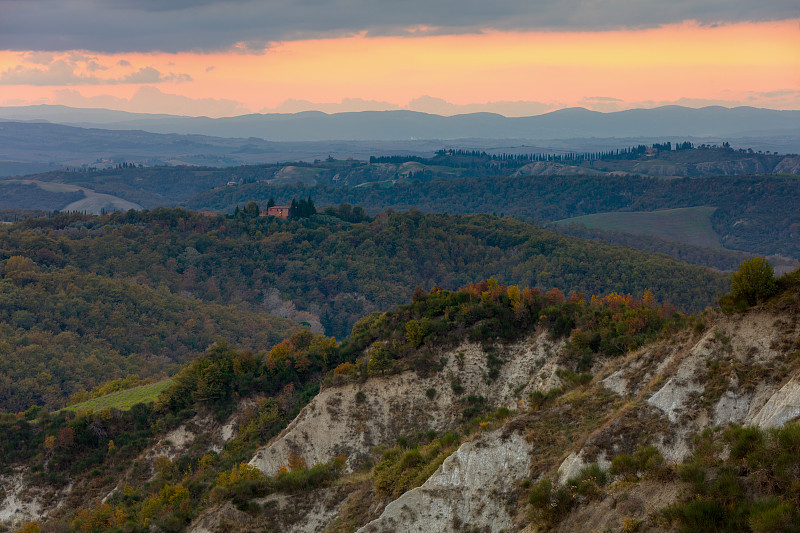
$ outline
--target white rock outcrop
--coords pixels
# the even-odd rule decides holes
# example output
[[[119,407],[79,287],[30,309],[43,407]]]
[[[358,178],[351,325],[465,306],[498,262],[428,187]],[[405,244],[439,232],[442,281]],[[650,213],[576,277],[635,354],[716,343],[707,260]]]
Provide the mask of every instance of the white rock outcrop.
[[[796,376],[769,398],[765,404],[752,419],[747,420],[747,424],[765,428],[778,427],[793,419],[800,417],[800,378]]]
[[[531,447],[522,435],[513,433],[505,438],[499,429],[459,447],[422,486],[407,492],[387,506],[379,518],[359,529],[357,533],[376,533],[383,532],[406,533],[454,532],[461,531],[467,526],[473,530],[487,531],[497,533],[508,530],[512,520],[511,508],[515,507],[515,501],[508,502],[518,482],[529,476]]]
[[[489,381],[486,363],[487,355],[477,343],[465,343],[440,355],[446,360],[443,370],[422,378],[412,371],[385,377],[373,377],[363,383],[352,383],[326,389],[314,398],[276,439],[256,452],[250,463],[269,475],[273,475],[286,465],[291,454],[301,457],[309,466],[327,462],[341,454],[347,456],[347,469],[352,468],[359,460],[367,457],[375,445],[394,444],[397,437],[431,429],[441,433],[456,427],[464,408],[463,399],[469,396],[483,397],[490,408],[502,406],[514,409],[525,407],[528,394],[533,389],[547,390],[560,383],[555,374],[558,367],[552,361],[564,342],[555,343],[545,334],[539,334],[501,349],[499,354],[504,360],[496,380]],[[459,392],[454,391],[455,383],[464,389]]]

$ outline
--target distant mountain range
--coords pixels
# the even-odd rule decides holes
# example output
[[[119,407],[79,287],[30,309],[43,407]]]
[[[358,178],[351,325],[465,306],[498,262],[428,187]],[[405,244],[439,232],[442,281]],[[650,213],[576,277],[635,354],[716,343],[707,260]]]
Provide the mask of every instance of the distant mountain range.
[[[602,113],[580,108],[570,108],[530,117],[510,117],[489,113],[475,113],[447,117],[405,110],[356,112],[329,114],[313,111],[290,114],[252,114],[232,117],[218,118],[141,114],[101,109],[82,109],[59,106],[42,105],[36,106],[0,108],[0,119],[20,121],[44,121],[75,126],[122,130],[139,130],[156,133],[193,134],[233,138],[253,137],[271,141],[315,141],[348,140],[389,141],[420,139],[528,139],[533,140],[608,137],[718,137],[727,138],[800,137],[800,111],[780,111],[747,107],[727,108],[714,106],[697,109],[675,106]]]

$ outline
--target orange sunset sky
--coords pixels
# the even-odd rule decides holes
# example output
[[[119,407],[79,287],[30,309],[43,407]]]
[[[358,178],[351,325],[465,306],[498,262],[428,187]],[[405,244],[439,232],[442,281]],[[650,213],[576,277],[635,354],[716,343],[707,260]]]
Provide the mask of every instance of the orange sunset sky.
[[[604,111],[678,103],[692,107],[713,105],[800,109],[800,12],[797,18],[758,21],[736,20],[709,23],[687,20],[593,29],[585,23],[528,29],[495,24],[495,29],[414,25],[391,31],[374,32],[365,22],[364,28],[305,30],[285,35],[275,30],[262,42],[244,41],[181,45],[154,42],[155,49],[135,43],[117,47],[104,45],[101,35],[89,43],[76,36],[51,43],[45,39],[36,50],[22,35],[0,38],[0,105],[61,104],[77,107],[101,107],[139,112],[224,116],[256,112],[292,112],[314,109],[330,112],[375,109],[411,109],[442,114],[491,111],[510,116],[532,115],[574,105]],[[1,1],[0,7],[12,5],[19,9],[11,14],[22,18],[20,2]]]

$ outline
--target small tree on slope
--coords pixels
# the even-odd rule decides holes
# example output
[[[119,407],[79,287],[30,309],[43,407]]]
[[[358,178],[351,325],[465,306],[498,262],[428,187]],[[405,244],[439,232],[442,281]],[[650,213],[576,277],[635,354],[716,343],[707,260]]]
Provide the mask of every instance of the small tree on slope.
[[[776,293],[777,287],[772,266],[768,262],[765,258],[755,258],[741,262],[738,271],[732,276],[732,293],[735,298],[744,298],[747,302],[751,306],[763,301]]]

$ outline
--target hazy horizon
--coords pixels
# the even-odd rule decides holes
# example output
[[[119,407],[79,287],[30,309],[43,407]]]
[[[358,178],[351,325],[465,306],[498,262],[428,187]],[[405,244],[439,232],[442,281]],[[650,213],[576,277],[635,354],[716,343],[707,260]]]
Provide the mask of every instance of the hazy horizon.
[[[255,113],[319,110],[324,112],[405,109],[444,115],[489,111],[507,116],[531,116],[574,106],[604,112],[669,105],[738,107],[747,106],[780,110],[800,110],[800,16],[795,2],[781,0],[758,6],[746,1],[670,3],[645,0],[634,5],[619,2],[501,0],[491,5],[445,1],[408,3],[323,0],[311,6],[249,0],[186,2],[103,2],[99,0],[53,4],[44,0],[23,2],[0,0],[0,106],[48,104],[139,112],[218,117]]]
[[[537,102],[492,102],[461,105],[453,104],[442,99],[430,99],[439,101],[424,105],[418,105],[413,101],[404,106],[388,106],[384,108],[368,105],[369,102],[352,101],[315,103],[307,101],[289,100],[274,108],[243,112],[227,115],[217,115],[168,113],[144,111],[96,106],[83,106],[60,104],[25,104],[6,106],[0,106],[1,109],[67,108],[75,110],[119,112],[146,115],[169,115],[177,117],[198,118],[234,118],[249,115],[257,115],[280,114],[291,115],[309,112],[317,112],[329,115],[346,113],[397,111],[408,111],[448,117],[463,115],[486,113],[499,115],[508,118],[521,118],[545,115],[559,111],[578,109],[604,114],[610,114],[622,111],[641,110],[650,110],[667,107],[680,107],[688,109],[723,108],[727,109],[746,108],[782,111],[800,111],[800,109],[781,109],[744,105],[725,105],[725,103],[705,103],[701,105],[692,105],[684,101],[668,102],[615,109],[594,109],[588,106],[565,106],[536,110]],[[0,117],[4,120],[15,120],[4,117]],[[436,108],[437,103],[442,109]]]

